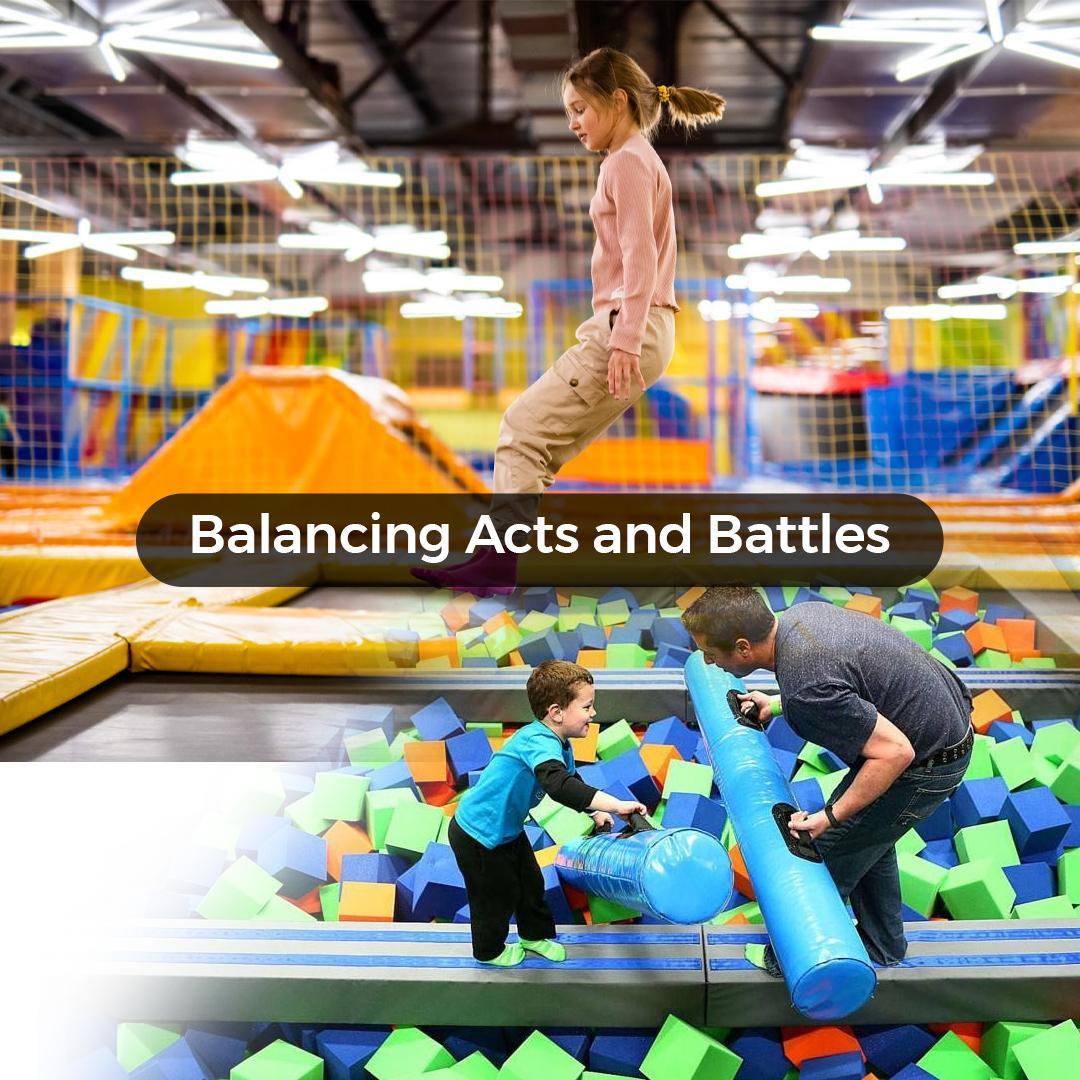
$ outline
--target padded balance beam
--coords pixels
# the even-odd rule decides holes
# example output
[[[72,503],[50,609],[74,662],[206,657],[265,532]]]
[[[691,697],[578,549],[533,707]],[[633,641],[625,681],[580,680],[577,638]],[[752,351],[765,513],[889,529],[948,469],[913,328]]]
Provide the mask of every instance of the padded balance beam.
[[[517,969],[493,971],[472,961],[468,929],[452,925],[369,924],[318,928],[186,921],[146,921],[103,934],[87,970],[63,973],[77,1001],[92,991],[116,1013],[132,1021],[275,1020],[328,1023],[354,1022],[443,1025],[475,1024],[479,1015],[492,1025],[561,1026],[585,1014],[596,1027],[645,1027],[661,1025],[669,1012],[697,1025],[758,1026],[811,1024],[791,1008],[784,982],[770,978],[745,961],[744,945],[766,940],[759,927],[560,927],[560,936],[569,946],[569,961],[559,966],[531,958]],[[907,924],[910,952],[902,965],[880,971],[876,997],[845,1022],[890,1024],[965,1021],[1056,1021],[1073,1013],[1080,996],[1080,925],[1074,920],[1025,920],[1023,924],[994,921]]]
[[[306,927],[182,921],[158,921],[132,926],[104,939],[89,977],[93,987],[117,1014],[134,1021],[192,1021],[206,1018],[331,1023],[418,1024],[455,1026],[473,1024],[557,1026],[587,1014],[593,1024],[656,1028],[672,1013],[694,1025],[704,1024],[705,974],[700,928],[647,926],[559,927],[560,939],[568,945],[569,959],[559,965],[531,957],[516,969],[502,970],[479,964],[472,957],[469,927],[444,924],[431,926],[369,923],[359,926]]]
[[[1025,920],[1022,926],[1011,921],[982,921],[918,922],[905,925],[910,948],[904,961],[892,968],[878,968],[877,995],[844,1022],[855,1024],[877,1024],[976,1021],[994,1022],[1004,1016],[1017,1021],[1049,1021],[1072,1014],[1080,997],[1080,921]],[[784,982],[765,977],[744,958],[745,944],[766,942],[763,931],[706,927],[707,984],[706,1022],[756,1026],[802,1023],[791,1008]]]

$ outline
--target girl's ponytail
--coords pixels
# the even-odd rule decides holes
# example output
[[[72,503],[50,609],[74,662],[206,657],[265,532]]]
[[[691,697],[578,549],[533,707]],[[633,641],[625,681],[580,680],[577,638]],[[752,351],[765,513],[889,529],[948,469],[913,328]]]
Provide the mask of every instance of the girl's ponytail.
[[[675,86],[676,87],[656,86],[658,98],[662,105],[666,105],[668,116],[672,122],[690,130],[722,118],[725,108],[725,98],[710,91],[691,87]]]

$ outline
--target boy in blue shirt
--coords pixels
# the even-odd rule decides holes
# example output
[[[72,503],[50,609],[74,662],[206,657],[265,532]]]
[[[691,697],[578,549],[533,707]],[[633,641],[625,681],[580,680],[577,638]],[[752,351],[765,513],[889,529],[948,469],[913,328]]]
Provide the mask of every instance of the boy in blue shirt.
[[[565,960],[565,947],[555,940],[555,923],[544,898],[544,880],[523,828],[529,810],[540,802],[545,793],[572,810],[591,812],[597,828],[612,825],[611,814],[646,813],[641,803],[620,800],[584,783],[576,774],[571,739],[584,737],[595,714],[593,678],[589,670],[571,662],[552,660],[537,665],[527,683],[527,696],[536,720],[515,733],[491,759],[477,784],[466,792],[449,827],[449,841],[464,879],[470,908],[474,958],[503,968],[522,963],[528,950],[555,962]],[[506,944],[512,916],[516,918],[520,943]]]

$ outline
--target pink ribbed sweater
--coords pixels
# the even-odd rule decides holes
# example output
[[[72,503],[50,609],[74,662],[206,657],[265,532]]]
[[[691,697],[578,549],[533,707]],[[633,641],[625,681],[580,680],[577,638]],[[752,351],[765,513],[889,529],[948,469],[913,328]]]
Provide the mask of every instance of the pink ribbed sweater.
[[[606,157],[600,167],[597,189],[590,205],[590,216],[597,236],[591,263],[594,314],[620,309],[610,340],[610,348],[640,355],[650,305],[662,305],[678,310],[674,292],[676,245],[671,186],[667,171],[653,148],[640,133],[635,133],[617,150]]]

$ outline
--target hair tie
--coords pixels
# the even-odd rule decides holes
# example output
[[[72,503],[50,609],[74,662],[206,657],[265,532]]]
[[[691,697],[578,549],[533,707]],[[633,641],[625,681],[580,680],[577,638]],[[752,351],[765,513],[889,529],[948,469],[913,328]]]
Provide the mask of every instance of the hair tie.
[[[656,87],[661,103],[667,103],[670,99],[670,88],[665,85],[660,85]]]

